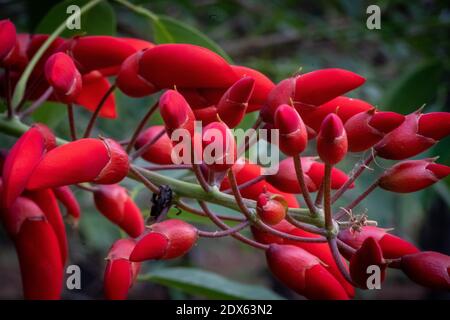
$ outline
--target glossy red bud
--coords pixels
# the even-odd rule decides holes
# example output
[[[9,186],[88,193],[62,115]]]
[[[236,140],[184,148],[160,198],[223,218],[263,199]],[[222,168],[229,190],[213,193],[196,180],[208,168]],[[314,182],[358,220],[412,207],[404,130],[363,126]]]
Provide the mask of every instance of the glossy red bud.
[[[257,201],[257,205],[256,210],[258,215],[264,223],[271,225],[275,225],[284,219],[286,215],[287,205],[286,200],[281,195],[273,194],[265,192],[260,194]]]
[[[339,117],[334,114],[331,114],[326,117],[322,123],[321,128],[317,137],[317,150],[318,154],[323,162],[327,164],[333,165],[341,161],[345,156],[347,152],[348,148],[347,136],[342,122]]]
[[[357,114],[349,119],[345,124],[345,130],[347,134],[349,151],[354,152],[360,152],[369,149],[381,140],[385,135],[399,126],[404,120],[405,116],[392,112],[378,112],[374,109],[373,109],[366,112]]]
[[[139,51],[134,54],[129,56],[122,64],[116,80],[116,83],[119,89],[124,93],[129,96],[138,98],[139,97],[143,97],[154,93],[160,90],[158,89],[145,79],[139,75],[139,63],[144,51]]]
[[[221,120],[218,115],[218,111],[216,106],[214,105],[212,106],[211,106],[199,109],[195,109],[193,110],[195,117],[196,120],[202,122],[202,126],[205,126],[213,122],[216,122]]]
[[[19,138],[8,154],[4,162],[2,176],[3,182],[2,205],[5,207],[10,207],[18,196],[23,192],[34,170],[41,160],[46,150],[46,139],[39,127],[32,127]]]
[[[130,197],[126,189],[116,184],[112,185],[98,186],[98,189],[94,193],[94,200],[96,208],[107,218],[122,229],[131,237],[135,238],[142,234],[144,230],[144,220],[141,211]]]
[[[16,44],[16,29],[13,23],[8,19],[0,20],[0,37],[1,41],[0,48],[0,66],[4,60],[8,58],[8,56],[12,53],[14,48]]]
[[[283,80],[276,85],[270,92],[268,96],[266,101],[261,108],[260,115],[264,121],[264,122],[274,124],[274,116],[277,109],[280,105],[285,104],[291,104],[293,97],[295,89],[295,78],[289,78]]]
[[[225,88],[231,86],[238,78],[229,65],[224,59],[215,53],[205,48],[189,44],[163,44],[147,50],[144,53],[139,64],[139,74],[154,86],[160,89],[177,87],[182,88]]]
[[[444,138],[450,134],[450,112],[433,112],[429,113],[420,115],[418,126],[418,134],[431,138],[435,140],[440,140]]]
[[[450,256],[436,252],[429,251],[425,251],[403,256],[401,260],[401,268],[410,279],[419,284],[436,290],[450,290]]]
[[[202,137],[203,161],[212,171],[224,171],[233,166],[237,158],[237,152],[236,143],[233,134],[224,122],[213,122],[203,128]]]
[[[53,89],[54,93],[61,102],[66,103],[73,103],[82,90],[82,78],[71,57],[62,52],[57,52],[48,59],[45,65],[45,75],[47,80]]]
[[[4,209],[2,213],[2,219],[5,226],[15,244],[21,272],[24,299],[41,300],[60,299],[63,283],[63,265],[61,261],[61,257],[60,248],[57,237],[51,225],[40,208],[33,201],[19,196],[9,209]]]
[[[289,156],[297,155],[305,150],[308,140],[307,130],[303,121],[295,109],[288,105],[285,104],[278,107],[275,113],[275,128],[279,129],[280,136],[279,141],[279,147],[283,153]]]
[[[328,272],[319,259],[315,256],[302,249],[292,245],[282,245],[272,244],[266,252],[266,256],[269,268],[275,276],[285,285],[299,294],[304,296],[309,299],[315,299],[326,300],[330,299],[337,300],[347,300],[348,296],[341,284]]]
[[[140,270],[140,263],[136,262],[130,262],[129,257],[135,246],[135,242],[130,239],[120,239],[115,242],[110,249],[110,250],[106,259],[107,261],[106,269],[104,275],[104,290],[105,298],[109,300],[124,300],[127,298],[129,289],[131,288]]]
[[[100,184],[113,184],[122,180],[128,172],[129,165],[128,156],[121,146],[113,140],[109,139],[99,139],[87,138],[78,140],[58,147],[52,150],[45,155],[36,167],[28,182],[27,188],[31,190],[46,188],[50,188],[85,182],[94,182]]]
[[[154,163],[161,164],[172,164],[171,155],[173,147],[172,142],[166,132],[160,138],[149,147],[148,147],[147,151],[143,153],[141,157],[147,161]],[[165,130],[164,126],[157,125],[148,128],[142,133],[141,133],[136,141],[135,147],[137,150],[156,137],[163,130]]]
[[[68,216],[69,216],[74,220],[75,224],[76,224],[79,219],[81,215],[81,211],[80,206],[75,196],[71,190],[70,187],[66,186],[61,186],[63,187],[57,187],[53,189],[53,191],[55,195],[58,200],[65,208]]]
[[[360,231],[353,232],[349,229],[344,230],[339,233],[338,237],[347,244],[356,249],[360,248],[363,242],[370,237],[374,238],[380,246],[383,252],[383,257],[386,259],[394,259],[399,258],[407,254],[415,253],[419,251],[414,245],[401,238],[389,233],[384,229],[372,226],[363,226]]]
[[[361,246],[355,253],[352,257],[350,261],[350,265],[349,269],[352,280],[362,289],[369,289],[367,286],[367,280],[372,274],[368,268],[372,266],[378,266],[380,270],[380,282],[383,282],[385,277],[385,273],[387,265],[383,257],[383,253],[381,248],[377,241],[373,237],[369,237],[365,239]]]
[[[415,160],[406,160],[398,163],[386,171],[384,173],[379,179],[379,186],[384,189],[394,192],[405,193],[415,192],[423,189],[433,184],[446,177],[450,174],[450,167],[443,165],[434,163],[435,159],[429,158],[431,159]]]
[[[194,125],[195,117],[192,110],[187,102],[181,94],[174,90],[167,90],[160,98],[159,103],[159,107],[161,115],[164,121],[166,130],[171,137],[173,131],[177,129],[186,129],[192,136],[194,131]]]
[[[140,262],[141,261],[155,259],[171,259],[179,257],[187,253],[193,246],[196,243],[198,236],[196,228],[190,224],[181,220],[175,219],[171,219],[158,223],[154,224],[136,240],[137,242],[135,247],[130,256],[130,261]]]
[[[6,55],[2,61],[0,58],[0,65],[14,71],[20,71],[24,70],[29,60],[29,58],[26,51],[30,41],[30,34],[17,34],[15,44],[12,50],[9,54]]]
[[[217,105],[217,111],[220,118],[229,128],[233,128],[237,126],[244,117],[248,106],[248,102],[253,92],[255,85],[255,79],[251,77],[244,77],[239,80],[232,85],[224,94],[220,100]]]

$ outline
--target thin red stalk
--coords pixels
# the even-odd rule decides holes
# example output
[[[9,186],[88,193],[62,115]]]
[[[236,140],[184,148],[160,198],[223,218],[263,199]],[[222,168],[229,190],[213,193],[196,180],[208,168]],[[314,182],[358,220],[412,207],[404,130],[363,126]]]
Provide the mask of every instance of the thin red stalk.
[[[147,113],[144,116],[136,128],[136,129],[129,142],[126,150],[128,154],[130,153],[138,137],[144,128],[147,122],[154,112],[157,110],[158,106],[158,102],[155,102],[149,109]]]
[[[208,216],[205,212],[201,210],[191,206],[180,200],[178,200],[177,203],[179,208],[190,212],[196,215],[202,216],[204,217],[208,217]],[[214,215],[223,220],[234,221],[242,222],[248,220],[242,217],[232,216],[223,215],[215,213],[213,213]]]
[[[306,184],[305,179],[304,173],[302,167],[300,155],[295,155],[294,157],[293,155],[294,164],[297,177],[301,190],[303,197],[308,208],[313,215],[317,214],[317,211],[315,206],[312,200],[308,189]]]
[[[46,91],[25,110],[21,113],[19,114],[19,118],[21,119],[26,117],[33,113],[35,111],[51,96],[53,92],[53,88],[51,87],[49,87]]]
[[[10,72],[9,68],[5,68],[5,74],[4,72],[5,80],[5,92],[7,111],[7,118],[10,119],[14,116],[14,110],[11,103],[11,85]]]
[[[213,238],[217,238],[229,236],[236,233],[250,225],[249,221],[245,221],[233,227],[225,230],[217,231],[208,231],[198,230],[198,234],[200,237]]]
[[[244,183],[243,183],[238,186],[239,190],[241,190],[257,183],[265,179],[265,176],[262,175],[250,180],[249,180]],[[229,188],[221,192],[229,194],[233,191],[231,190],[233,189]]]
[[[349,188],[354,181],[359,177],[372,161],[376,158],[376,152],[377,151],[373,150],[370,154],[363,162],[359,164],[355,171],[349,177],[349,178],[340,189],[336,191],[332,197],[331,202],[332,204],[336,202]]]
[[[342,257],[339,252],[336,239],[337,238],[333,237],[328,240],[328,241],[330,249],[332,253],[334,259],[340,271],[343,276],[350,284],[354,285],[354,284],[344,262],[342,261]]]
[[[75,122],[74,118],[73,105],[70,103],[68,103],[67,106],[68,116],[68,120],[70,129],[71,139],[74,140],[72,141],[77,140],[77,136]]]
[[[324,184],[324,201],[323,203],[325,219],[325,226],[326,230],[330,231],[333,230],[332,210],[331,209],[331,175],[332,165],[327,164],[325,165]]]
[[[337,240],[336,238],[337,244],[340,250],[341,251],[345,252],[348,256],[352,256],[356,251],[357,250],[347,244],[341,240],[337,238]]]
[[[315,206],[318,207],[322,207],[323,198],[324,194],[324,183],[323,180],[318,190],[315,201]]]
[[[155,193],[159,193],[159,188],[144,176],[132,166],[130,166],[129,171],[135,175],[151,192]]]
[[[160,138],[166,133],[165,129],[162,129],[160,132],[149,141],[140,148],[130,155],[131,159],[134,160],[141,156],[144,153]]]
[[[28,86],[27,85],[27,89],[22,99],[18,105],[17,106],[15,110],[16,113],[20,113],[19,112],[23,107],[28,99],[32,94],[41,82],[43,79],[43,77],[39,76]]]
[[[378,180],[373,183],[362,193],[352,202],[343,209],[342,209],[336,214],[335,219],[339,219],[343,217],[346,213],[347,212],[351,210],[355,207],[371,193],[378,185]]]
[[[199,165],[194,163],[192,163],[192,168],[195,175],[201,187],[207,192],[209,192],[211,187],[206,180],[203,174]]]
[[[326,236],[327,234],[326,230],[298,221],[290,215],[288,213],[286,216],[286,220],[296,227],[305,231],[312,233],[321,235]]]
[[[93,113],[87,126],[85,132],[83,136],[84,138],[88,138],[89,137],[94,126],[96,120],[101,110],[101,109],[111,93],[115,90],[117,84],[113,84],[107,91],[102,98]]]

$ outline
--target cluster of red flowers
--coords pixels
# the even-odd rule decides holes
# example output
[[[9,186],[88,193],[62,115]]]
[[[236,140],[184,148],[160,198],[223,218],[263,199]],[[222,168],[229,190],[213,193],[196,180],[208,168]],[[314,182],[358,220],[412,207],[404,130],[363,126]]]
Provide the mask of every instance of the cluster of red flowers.
[[[77,186],[91,192],[98,211],[128,234],[129,238],[116,241],[108,254],[104,280],[105,296],[110,299],[125,299],[137,275],[142,261],[177,258],[188,252],[200,237],[231,236],[265,252],[269,268],[278,279],[293,290],[309,299],[347,299],[353,297],[355,287],[367,289],[368,266],[380,267],[383,281],[387,267],[401,268],[414,282],[437,289],[450,289],[450,257],[436,252],[420,252],[414,245],[375,226],[364,217],[351,216],[349,220],[343,220],[346,212],[354,208],[376,187],[399,193],[414,192],[425,188],[450,174],[450,168],[431,159],[406,160],[428,149],[450,133],[450,114],[442,112],[423,113],[419,111],[405,116],[394,112],[382,112],[365,101],[342,96],[365,83],[365,79],[355,73],[340,69],[323,69],[285,79],[276,85],[263,74],[253,69],[229,64],[223,58],[207,49],[187,44],[155,45],[144,40],[103,36],[83,36],[70,39],[56,38],[40,58],[29,78],[24,100],[38,100],[43,97],[70,105],[75,104],[93,111],[93,117],[115,118],[117,114],[112,91],[116,86],[129,97],[143,97],[165,90],[157,104],[165,126],[144,127],[155,105],[127,143],[120,143],[108,138],[89,138],[89,129],[83,138],[59,144],[49,128],[41,124],[33,124],[2,157],[0,186],[1,204],[0,219],[17,247],[25,299],[58,299],[63,287],[63,269],[69,257],[65,226],[58,202],[66,208],[67,214],[76,222],[80,217],[80,208],[69,186]],[[189,165],[207,197],[199,198],[201,211],[181,201],[177,204],[185,210],[209,217],[222,230],[214,232],[203,231],[184,221],[162,217],[146,228],[141,211],[124,188],[118,184],[128,175],[143,182],[153,193],[158,194],[163,176],[153,182],[143,174],[145,170],[132,164],[136,157],[173,169],[171,133],[178,129],[185,129],[194,137],[194,120],[202,121],[201,145],[204,150],[214,142],[211,132],[220,132],[227,148],[211,163]],[[279,149],[287,156],[276,175],[263,176],[261,165],[238,159],[241,153],[230,131],[250,112],[259,112],[260,120],[254,126],[280,131]],[[48,39],[48,35],[16,34],[14,24],[4,19],[0,24],[0,65],[5,71],[0,79],[1,93],[10,104],[9,88],[14,88],[30,60]],[[370,188],[346,207],[333,215],[332,205],[353,183],[376,156],[386,159],[401,160],[375,181]],[[203,199],[212,199],[218,191],[213,186],[219,187],[223,206],[231,193],[235,198],[231,207],[242,211],[241,223],[232,228],[223,222],[227,218],[210,211]],[[361,152],[371,150],[370,157],[349,176],[334,166],[342,161],[349,152]],[[318,157],[299,156],[314,140]],[[238,232],[250,225],[255,239],[247,238]],[[296,195],[301,193],[308,212],[301,211]],[[316,202],[311,199],[311,192],[317,192]],[[112,86],[108,79],[115,78]],[[227,156],[231,161],[221,161]]]

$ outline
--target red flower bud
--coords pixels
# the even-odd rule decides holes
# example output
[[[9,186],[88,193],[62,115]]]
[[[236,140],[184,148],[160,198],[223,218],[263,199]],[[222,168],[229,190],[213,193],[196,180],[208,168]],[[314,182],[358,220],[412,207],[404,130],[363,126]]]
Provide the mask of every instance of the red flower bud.
[[[450,257],[441,253],[429,251],[425,251],[403,256],[401,260],[401,268],[410,279],[421,285],[437,290],[450,290]]]
[[[416,155],[426,150],[435,144],[439,140],[450,134],[450,117],[448,113],[441,112],[437,113],[421,114],[419,111],[406,116],[404,122],[398,127],[385,136],[375,147],[378,155],[386,159],[399,160],[405,159]]]
[[[360,248],[363,242],[369,237],[374,238],[380,246],[383,252],[383,257],[387,259],[395,259],[405,255],[415,253],[419,251],[414,245],[394,235],[387,233],[388,230],[372,226],[365,226],[359,231],[353,232],[349,229],[340,232],[338,237],[347,244],[356,249]]]
[[[394,192],[405,193],[414,192],[426,188],[431,185],[444,178],[450,174],[450,167],[443,165],[434,163],[435,159],[429,158],[430,159],[416,160],[408,160],[400,162],[396,164],[385,172],[379,179],[379,186],[384,189]]]
[[[104,216],[124,230],[129,236],[135,238],[142,234],[144,230],[144,222],[142,214],[140,210],[128,194],[127,190],[116,184],[114,185],[109,185],[99,186],[97,190],[94,193],[94,200],[96,207]]]
[[[0,66],[4,60],[8,58],[8,56],[12,53],[14,48],[16,44],[16,29],[13,23],[8,19],[0,20],[0,39],[2,39],[0,46]]]
[[[140,263],[136,262],[130,262],[129,257],[135,246],[135,242],[130,239],[120,239],[113,244],[106,259],[107,263],[104,278],[104,292],[106,299],[113,300],[123,300],[127,298],[128,292],[139,272],[140,268]]]
[[[113,140],[109,139],[99,139],[87,138],[78,140],[58,147],[52,150],[45,155],[36,167],[31,176],[28,182],[27,188],[31,190],[46,188],[50,188],[85,182],[94,182],[100,184],[113,184],[122,180],[128,172],[129,164],[127,154],[119,144]]]
[[[139,63],[144,51],[139,51],[134,54],[128,57],[122,64],[116,80],[117,85],[120,90],[127,95],[133,97],[143,97],[154,93],[158,91],[154,86],[145,79],[139,75]]]
[[[378,266],[380,269],[380,282],[384,281],[385,275],[385,271],[387,266],[385,261],[383,257],[383,253],[381,248],[377,241],[373,237],[369,237],[364,240],[361,246],[352,257],[350,261],[350,274],[352,279],[360,288],[364,289],[368,289],[367,285],[367,281],[371,273],[368,273],[368,268],[371,266]]]
[[[228,127],[223,122],[213,122],[203,128],[202,139],[203,161],[212,171],[224,171],[231,167],[235,163],[237,156],[236,144],[232,133]]]
[[[2,61],[0,58],[0,65],[8,68],[15,71],[20,71],[20,72],[24,70],[27,64],[29,59],[27,55],[27,48],[30,41],[30,34],[17,34],[15,44],[12,50]]]
[[[111,86],[107,78],[106,78],[96,70],[90,73],[83,75],[83,84],[82,89],[75,102],[76,104],[80,105],[93,112],[98,106],[101,101],[107,92],[110,90]],[[100,111],[99,115],[100,117],[109,118],[113,119],[117,117],[115,103],[115,98],[114,94],[110,94],[103,105]]]
[[[198,236],[196,228],[190,224],[181,220],[175,219],[172,219],[151,225],[150,229],[142,234],[138,239],[135,247],[130,256],[130,261],[140,262],[145,260],[158,259],[171,259],[179,257],[187,253],[193,246],[196,243]]]
[[[275,128],[279,129],[280,133],[279,147],[283,153],[289,156],[297,155],[305,150],[308,140],[307,130],[303,121],[295,109],[288,105],[285,104],[278,107],[275,113]]]
[[[274,225],[277,224],[285,218],[287,208],[287,204],[285,199],[281,195],[273,194],[268,192],[264,192],[259,195],[257,202],[257,213],[263,222],[270,225]]]
[[[172,164],[171,155],[173,147],[172,142],[166,132],[160,138],[149,147],[148,147],[147,151],[142,154],[142,158],[147,161],[159,164]],[[145,145],[147,142],[151,141],[163,130],[165,130],[163,126],[158,125],[150,127],[141,133],[136,141],[135,148],[138,149]]]
[[[54,90],[54,93],[61,102],[68,103],[73,103],[79,94],[80,94],[82,86],[82,79],[80,74],[71,58],[63,52],[59,52],[52,55],[47,61],[45,65],[45,75],[47,80]]]
[[[266,252],[266,256],[269,268],[275,276],[284,284],[299,294],[304,296],[309,299],[326,299],[347,300],[348,296],[341,284],[332,276],[322,264],[320,260],[315,256],[302,249],[292,245],[282,245],[272,244]]]
[[[337,163],[341,161],[345,156],[347,152],[348,147],[347,136],[342,122],[339,117],[334,114],[331,114],[326,117],[322,123],[320,131],[317,138],[317,150],[321,160],[328,164],[332,165]]]
[[[214,105],[212,106],[211,106],[199,109],[195,109],[193,110],[195,117],[196,121],[202,121],[202,125],[205,126],[213,122],[216,122],[221,120],[218,115],[218,111],[216,106]]]
[[[183,129],[188,130],[191,135],[193,135],[194,129],[194,125],[195,117],[189,105],[181,94],[174,90],[168,90],[160,97],[159,104],[160,112],[165,124],[166,130],[171,137],[172,132],[177,129]]]
[[[231,86],[238,78],[226,61],[221,57],[215,53],[205,48],[189,44],[163,44],[150,49],[146,50],[141,58],[139,65],[139,74],[154,86],[160,89],[177,87],[182,88],[225,88]]]
[[[299,194],[302,192],[296,176],[293,158],[290,157],[283,160],[279,163],[279,171],[274,175],[268,175],[266,178],[267,181],[283,192]],[[324,164],[316,161],[314,157],[301,157],[302,166],[305,176],[305,180],[309,191],[313,192],[317,191],[322,183],[324,176]],[[335,190],[340,188],[348,179],[348,176],[341,170],[333,167],[331,173],[331,188]],[[350,187],[351,188],[355,187],[353,183]]]
[[[11,149],[4,162],[2,175],[3,179],[3,189],[2,198],[3,206],[10,207],[18,196],[23,192],[35,168],[41,160],[45,152],[48,139],[47,140],[42,131],[43,125],[37,126],[31,128],[20,137]]]
[[[385,135],[399,126],[403,122],[405,118],[403,115],[392,112],[377,112],[376,109],[372,109],[366,112],[357,114],[349,119],[345,124],[345,130],[347,134],[349,151],[354,152],[358,152],[366,150],[370,148],[380,141]]]
[[[61,294],[63,281],[63,266],[61,262],[61,255],[58,240],[52,227],[39,207],[33,201],[19,196],[9,209],[5,209],[2,213],[2,219],[6,229],[9,233],[15,244],[21,270],[23,291],[25,299],[59,299]]]
[[[63,187],[57,187],[53,189],[53,191],[56,197],[61,204],[66,208],[67,214],[69,216],[74,220],[75,226],[81,215],[81,211],[80,206],[78,202],[70,188],[71,187],[65,186],[61,186]]]
[[[234,83],[224,94],[220,100],[217,105],[217,110],[221,120],[227,124],[229,128],[233,128],[237,126],[244,117],[248,106],[248,102],[252,94],[255,84],[255,80],[251,77],[244,77]]]

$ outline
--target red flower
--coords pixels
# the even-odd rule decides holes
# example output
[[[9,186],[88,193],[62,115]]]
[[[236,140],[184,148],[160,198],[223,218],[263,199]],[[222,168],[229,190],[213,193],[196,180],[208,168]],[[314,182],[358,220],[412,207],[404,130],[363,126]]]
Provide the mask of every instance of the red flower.
[[[67,214],[69,216],[74,220],[74,224],[76,225],[81,215],[81,211],[80,206],[78,202],[70,188],[71,187],[65,186],[61,186],[63,187],[57,187],[53,189],[53,191],[56,197],[61,204],[66,208]]]
[[[404,193],[419,191],[431,185],[444,178],[450,174],[450,167],[434,163],[435,159],[425,159],[421,160],[410,160],[399,162],[385,172],[379,179],[379,186],[384,189],[395,192]]]
[[[94,199],[96,207],[100,212],[112,222],[121,228],[131,237],[135,238],[142,234],[144,230],[144,222],[142,214],[140,210],[128,194],[127,190],[117,184],[113,185],[98,186],[98,190],[94,191]]]
[[[345,156],[347,152],[348,147],[347,136],[342,122],[339,117],[334,114],[331,114],[326,117],[322,123],[321,128],[317,137],[317,151],[322,161],[326,163],[332,165],[337,163],[341,161]]]
[[[160,97],[159,104],[160,112],[165,124],[166,130],[170,136],[174,130],[179,129],[183,129],[187,130],[192,136],[194,132],[194,125],[195,117],[189,105],[181,94],[174,90],[168,90]]]
[[[257,206],[256,210],[258,215],[264,223],[271,225],[275,225],[282,221],[285,217],[287,208],[287,204],[285,199],[281,195],[273,194],[268,192],[264,192],[259,195],[257,202]]]
[[[115,242],[110,249],[110,250],[106,259],[107,263],[104,278],[104,292],[106,299],[113,300],[123,300],[127,298],[129,289],[133,284],[140,270],[140,263],[134,262],[130,262],[129,257],[135,246],[135,242],[130,239],[120,239]]]
[[[0,46],[0,65],[2,65],[5,59],[6,59],[11,55],[16,44],[16,29],[13,23],[6,19],[4,20],[0,20],[0,39],[2,39]]]
[[[279,147],[283,153],[289,156],[297,155],[305,150],[308,140],[307,130],[302,119],[294,108],[285,104],[278,107],[275,113],[275,128],[279,129],[280,133],[279,142]]]
[[[236,160],[237,156],[236,144],[232,133],[228,127],[223,122],[213,122],[203,128],[202,139],[203,161],[212,171],[224,171],[233,166]]]
[[[172,142],[166,132],[164,134],[149,147],[148,147],[147,151],[143,153],[141,157],[147,161],[159,164],[172,164],[171,154],[173,147]],[[138,149],[144,146],[147,142],[152,141],[163,129],[164,131],[164,126],[157,125],[148,128],[142,133],[141,133],[136,141],[135,148]]]

